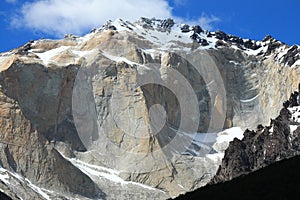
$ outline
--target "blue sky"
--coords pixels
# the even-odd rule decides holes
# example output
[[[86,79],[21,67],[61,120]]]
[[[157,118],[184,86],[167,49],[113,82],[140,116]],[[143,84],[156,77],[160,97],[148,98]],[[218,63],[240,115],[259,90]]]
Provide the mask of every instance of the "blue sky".
[[[224,1],[216,0],[108,0],[4,0],[0,1],[0,42],[1,40],[0,53],[22,45],[31,39],[35,40],[41,38],[62,38],[65,33],[73,33],[78,35],[82,35],[88,32],[95,27],[100,27],[106,20],[120,18],[133,21],[140,16],[163,18],[172,17],[177,21],[193,23],[197,23],[207,29],[214,30],[218,29],[228,33],[240,36],[244,38],[249,38],[258,40],[269,34],[277,39],[289,44],[300,44],[300,0],[275,1],[267,0],[255,0],[249,1],[231,0]]]

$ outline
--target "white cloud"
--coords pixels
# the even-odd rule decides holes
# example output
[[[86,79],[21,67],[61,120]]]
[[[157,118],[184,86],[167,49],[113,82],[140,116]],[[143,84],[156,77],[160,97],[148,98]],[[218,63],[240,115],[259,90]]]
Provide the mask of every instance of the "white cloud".
[[[187,0],[174,0],[175,7],[176,6],[181,6],[186,4],[187,2]]]
[[[60,37],[67,33],[79,34],[80,35],[90,30],[95,27],[99,27],[107,21],[111,19],[121,18],[125,20],[134,21],[140,17],[159,18],[165,18],[172,17],[176,20],[181,18],[172,15],[172,9],[166,0],[140,0],[136,1],[130,0],[34,0],[36,1],[24,3],[20,11],[12,20],[10,24],[14,27],[28,28],[37,31]],[[202,15],[200,19],[196,21],[205,28],[211,28],[210,24],[218,20],[218,17]],[[178,4],[186,1],[184,0],[176,0]],[[6,0],[10,2],[14,0]]]
[[[220,20],[219,18],[213,15],[211,15],[209,16],[203,13],[199,19],[197,21],[200,26],[204,29],[208,30],[212,30],[213,28],[213,23],[219,22]]]
[[[126,20],[135,20],[142,16],[147,17],[166,18],[171,16],[171,9],[166,1],[162,0],[140,0],[136,1],[128,0],[38,0],[33,2],[24,4],[19,15],[12,20],[12,25],[16,27],[25,27],[40,31],[57,36],[61,36],[67,33],[81,34],[84,32],[89,30],[94,27],[98,27],[110,19],[122,18]]]
[[[200,18],[193,20],[187,18],[175,17],[174,18],[177,22],[181,23],[185,23],[191,25],[199,25],[205,30],[210,30],[214,29],[214,25],[213,24],[222,21],[219,18],[213,15],[208,15],[204,13],[202,13]]]

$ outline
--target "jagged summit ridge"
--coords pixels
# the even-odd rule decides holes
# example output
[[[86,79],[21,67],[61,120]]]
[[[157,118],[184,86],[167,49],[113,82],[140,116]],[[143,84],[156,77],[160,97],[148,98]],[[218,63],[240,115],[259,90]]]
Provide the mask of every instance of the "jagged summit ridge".
[[[234,35],[228,34],[219,30],[212,32],[205,30],[205,31],[198,25],[179,24],[175,23],[173,19],[167,19],[163,20],[152,18],[154,19],[143,18],[142,16],[138,21],[134,23],[126,22],[120,19],[114,22],[110,21],[104,26],[103,25],[104,29],[113,29],[118,30],[118,26],[120,31],[126,28],[132,31],[135,26],[141,26],[143,29],[148,30],[163,32],[169,35],[171,31],[177,32],[179,34],[174,36],[179,38],[184,37],[189,37],[191,41],[195,41],[203,47],[210,46],[207,48],[213,48],[232,47],[237,48],[251,55],[265,56],[269,56],[273,53],[276,60],[282,63],[286,64],[290,66],[295,66],[300,64],[299,60],[300,58],[300,48],[297,44],[291,47],[282,42],[277,40],[270,35],[268,35],[261,41],[257,41],[249,39],[243,39],[240,37]],[[121,28],[119,25],[115,25],[120,21]]]
[[[166,32],[170,33],[172,28],[175,24],[174,20],[170,18],[162,20],[163,19],[158,19],[154,18],[150,19],[149,18],[141,17],[140,19],[133,23],[132,23],[128,21],[123,21],[122,19],[118,19],[115,21],[108,20],[106,23],[102,28],[106,29],[117,30],[117,28],[116,26],[121,26],[130,30],[134,30],[131,28],[134,27],[137,25],[138,25],[145,29],[156,30],[162,32]],[[119,25],[116,24],[117,23],[119,23]],[[114,24],[116,25],[115,27]]]
[[[154,44],[157,49],[162,51],[183,50],[188,52],[197,49],[209,49],[232,48],[239,50],[248,55],[259,56],[267,58],[272,56],[275,61],[293,67],[300,66],[300,47],[297,45],[290,46],[277,40],[269,35],[260,41],[249,39],[244,39],[240,37],[226,33],[220,30],[214,31],[203,30],[200,25],[190,25],[182,23],[177,23],[172,19],[158,19],[154,18],[150,19],[142,17],[140,19],[134,22],[125,21],[121,19],[116,19],[115,21],[109,20],[101,27],[97,29],[93,29],[90,33],[82,37],[76,36],[72,34],[66,34],[64,40],[69,40],[76,41],[80,46],[80,43],[85,42],[101,32],[110,31],[122,32],[125,31],[136,34],[142,39],[146,40]],[[22,53],[27,52],[35,42],[31,41],[13,52]],[[7,55],[7,53],[2,53],[1,56]]]

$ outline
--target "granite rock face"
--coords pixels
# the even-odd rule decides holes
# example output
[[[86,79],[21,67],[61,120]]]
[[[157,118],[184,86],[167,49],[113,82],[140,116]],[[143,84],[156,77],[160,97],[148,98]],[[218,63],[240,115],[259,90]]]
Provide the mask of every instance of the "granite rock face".
[[[63,40],[47,40],[31,41],[23,46],[0,55],[0,170],[4,192],[12,196],[17,195],[24,199],[33,198],[42,199],[47,197],[57,199],[87,198],[126,199],[166,199],[198,188],[208,183],[215,174],[221,162],[221,157],[213,160],[215,138],[211,139],[203,133],[215,133],[231,127],[254,128],[259,123],[265,124],[282,109],[278,102],[283,102],[300,81],[298,62],[289,58],[299,55],[299,46],[290,47],[270,37],[262,41],[245,40],[222,32],[212,32],[204,31],[198,26],[177,25],[172,19],[162,20],[142,18],[134,23],[121,20],[111,21],[83,37],[68,34]],[[241,148],[244,144],[235,141]]]
[[[62,193],[66,192],[86,196],[92,198],[101,197],[101,191],[88,176],[87,176],[62,157],[62,155],[54,148],[55,144],[45,137],[55,124],[58,117],[56,115],[57,109],[51,106],[56,106],[58,102],[51,105],[51,101],[61,101],[42,85],[51,80],[51,72],[47,73],[49,80],[38,73],[45,73],[39,66],[29,65],[27,69],[21,68],[25,66],[16,63],[7,70],[1,74],[1,80],[2,90],[0,95],[1,101],[1,120],[0,124],[1,130],[1,157],[0,162],[2,167],[6,169],[10,169],[13,173],[17,173],[27,178],[42,187]],[[21,193],[21,197],[26,199],[35,197],[32,196]],[[12,185],[11,189],[17,193],[18,189]],[[59,113],[65,115],[60,110]],[[60,137],[64,137],[63,133]],[[57,127],[58,132],[60,127]],[[74,142],[75,145],[79,143]]]

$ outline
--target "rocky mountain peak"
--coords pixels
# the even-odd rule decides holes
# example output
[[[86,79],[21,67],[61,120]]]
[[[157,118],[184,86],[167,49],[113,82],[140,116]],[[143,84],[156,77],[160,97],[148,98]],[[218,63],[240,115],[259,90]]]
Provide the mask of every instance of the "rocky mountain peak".
[[[219,30],[212,32],[213,31],[204,30],[198,25],[192,25],[177,23],[172,19],[159,19],[153,18],[151,19],[143,17],[134,22],[131,22],[120,19],[113,21],[110,20],[104,24],[101,28],[95,29],[85,36],[81,37],[70,34],[65,34],[65,40],[71,40],[79,42],[88,40],[89,38],[93,38],[93,36],[109,30],[119,32],[125,31],[139,35],[139,37],[151,42],[157,46],[155,47],[161,50],[166,50],[170,48],[176,50],[181,49],[187,51],[192,51],[196,49],[202,49],[204,50],[209,49],[232,48],[237,49],[246,54],[252,56],[260,56],[264,58],[272,57],[275,61],[291,67],[295,67],[300,65],[300,48],[298,45],[290,46],[277,40],[270,35],[268,35],[260,41],[249,39],[244,39],[240,37],[223,32]],[[18,49],[18,53],[21,54],[28,51],[33,41],[31,41]]]
[[[150,19],[142,17],[140,20],[138,20],[137,24],[141,25],[142,27],[146,29],[150,29],[159,31],[164,32],[170,32],[172,27],[173,27],[175,23],[173,19],[169,18],[164,20],[152,18],[153,19]]]
[[[170,18],[166,19],[158,19],[154,18],[150,19],[149,18],[141,17],[140,19],[132,23],[132,22],[121,20],[123,19],[118,19],[114,21],[109,20],[109,21],[105,23],[101,29],[105,29],[116,30],[120,29],[118,30],[124,29],[133,30],[133,27],[139,26],[146,30],[154,30],[156,31],[170,33],[170,32],[172,28],[175,24],[174,20]]]
[[[82,37],[68,34],[62,39],[57,40],[43,39],[29,42],[22,46],[0,55],[0,153],[0,186],[6,194],[19,194],[22,199],[46,198],[60,199],[71,198],[145,199],[165,199],[200,187],[209,182],[216,172],[229,142],[238,136],[233,142],[240,148],[246,147],[241,136],[242,130],[249,128],[244,135],[244,139],[255,137],[255,141],[267,138],[261,136],[270,134],[272,126],[265,126],[271,117],[273,130],[283,129],[285,134],[273,134],[275,144],[283,148],[291,146],[289,140],[281,146],[275,138],[288,137],[289,125],[293,125],[289,118],[298,120],[295,103],[299,103],[295,95],[286,103],[281,118],[275,118],[282,109],[281,104],[296,87],[300,79],[298,63],[299,46],[290,47],[270,37],[264,41],[245,39],[219,31],[207,31],[196,25],[179,24],[170,19],[161,20],[142,18],[134,23],[119,19],[112,21]],[[271,146],[272,142],[261,144],[259,141],[257,148]],[[249,131],[262,123],[258,130]],[[230,146],[228,152],[236,150]],[[241,153],[245,157],[249,151]],[[256,162],[264,163],[263,159]]]

